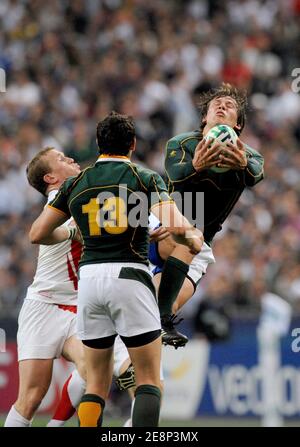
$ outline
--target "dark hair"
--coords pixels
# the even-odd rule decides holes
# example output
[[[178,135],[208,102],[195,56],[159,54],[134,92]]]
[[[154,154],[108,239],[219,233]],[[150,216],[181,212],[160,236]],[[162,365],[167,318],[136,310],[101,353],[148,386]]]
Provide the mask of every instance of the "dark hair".
[[[238,115],[237,122],[241,127],[241,129],[234,129],[239,136],[245,125],[246,118],[247,100],[247,94],[245,90],[240,90],[228,83],[223,83],[217,88],[215,88],[201,94],[199,100],[199,106],[201,113],[203,119],[207,114],[208,108],[211,101],[216,98],[222,97],[229,96],[235,100],[237,104],[237,109]],[[205,126],[205,123],[202,122],[200,127],[202,131]]]
[[[117,155],[128,155],[134,141],[135,135],[135,125],[132,117],[130,116],[118,114],[117,112],[113,111],[104,119],[97,124],[97,142],[100,154]]]
[[[45,196],[46,196],[46,192],[48,185],[44,180],[44,176],[51,171],[49,164],[45,156],[48,152],[54,149],[53,147],[47,147],[39,152],[29,163],[26,169],[27,178],[30,185]]]

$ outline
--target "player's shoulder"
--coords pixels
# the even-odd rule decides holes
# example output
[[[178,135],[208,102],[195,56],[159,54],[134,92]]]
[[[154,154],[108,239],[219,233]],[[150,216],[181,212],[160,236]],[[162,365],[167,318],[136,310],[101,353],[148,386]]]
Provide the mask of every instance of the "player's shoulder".
[[[131,163],[132,168],[134,169],[137,175],[145,186],[148,186],[150,182],[154,179],[161,179],[161,176],[156,172],[150,169],[140,165],[139,164]]]
[[[132,166],[135,171],[140,175],[146,178],[150,178],[153,176],[159,176],[159,174],[155,171],[145,167],[139,164],[133,163],[131,163]]]
[[[65,194],[70,194],[75,187],[79,182],[85,175],[93,166],[89,166],[80,172],[78,175],[67,178],[64,182],[62,188]]]
[[[182,146],[183,144],[194,143],[198,144],[198,143],[201,139],[202,138],[201,133],[199,130],[194,130],[196,131],[192,131],[179,134],[175,136],[168,140],[167,145],[167,147],[172,148],[170,147]]]

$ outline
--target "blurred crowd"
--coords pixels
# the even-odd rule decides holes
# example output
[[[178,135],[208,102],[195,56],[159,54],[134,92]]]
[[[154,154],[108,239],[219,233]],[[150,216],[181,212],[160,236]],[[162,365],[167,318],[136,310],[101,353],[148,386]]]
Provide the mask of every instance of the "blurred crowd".
[[[0,65],[6,72],[6,91],[0,95],[0,315],[16,316],[36,267],[37,248],[30,245],[27,234],[30,225],[44,203],[43,198],[27,185],[25,170],[27,162],[43,147],[52,146],[63,150],[84,166],[96,159],[95,128],[97,122],[113,109],[133,116],[136,122],[138,137],[137,161],[163,174],[164,149],[167,139],[176,134],[198,128],[200,118],[197,108],[197,99],[200,92],[225,80],[248,90],[250,107],[242,140],[263,153],[265,160],[266,179],[256,187],[245,191],[233,212],[216,238],[214,249],[217,263],[211,267],[200,287],[198,295],[226,305],[234,315],[250,315],[259,310],[259,297],[266,290],[277,293],[292,303],[296,312],[300,310],[300,170],[300,77],[300,69],[295,71],[300,62],[300,0],[294,0],[69,0],[0,0]]]

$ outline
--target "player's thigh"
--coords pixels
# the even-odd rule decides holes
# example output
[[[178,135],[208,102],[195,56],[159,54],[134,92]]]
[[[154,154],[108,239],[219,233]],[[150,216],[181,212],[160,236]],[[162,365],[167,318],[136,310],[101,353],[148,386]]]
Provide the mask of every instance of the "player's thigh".
[[[53,367],[53,359],[30,359],[28,360],[23,360],[19,362],[19,388],[18,399],[22,398],[27,397],[29,393],[34,393],[36,398],[42,399],[48,390],[51,382]]]
[[[76,329],[75,321],[77,317],[71,312],[62,310],[56,305],[30,299],[26,299],[23,304],[19,317],[18,324],[17,342],[18,346],[18,361],[37,359],[52,359],[60,357],[62,353],[63,346],[66,340],[75,333]]]
[[[131,359],[134,366],[135,372],[136,386],[144,384],[152,384],[160,387],[161,380],[160,382],[161,350],[162,346],[160,337],[149,343],[142,346],[132,348],[128,348],[129,354]]]
[[[82,378],[85,378],[86,374],[85,361],[84,347],[82,341],[78,339],[76,335],[72,335],[72,336],[68,338],[65,342],[63,346],[62,354],[65,359],[74,363],[75,363],[77,369]]]

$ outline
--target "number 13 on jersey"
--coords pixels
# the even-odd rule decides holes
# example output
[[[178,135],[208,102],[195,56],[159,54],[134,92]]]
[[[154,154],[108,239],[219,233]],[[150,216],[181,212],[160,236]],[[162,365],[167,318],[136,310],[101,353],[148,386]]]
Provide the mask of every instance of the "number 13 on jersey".
[[[126,231],[128,227],[127,208],[125,201],[119,197],[110,197],[105,200],[102,207],[100,209],[99,198],[93,198],[86,204],[82,206],[82,213],[88,215],[89,232],[90,236],[101,236],[103,227],[108,234],[120,234]]]

